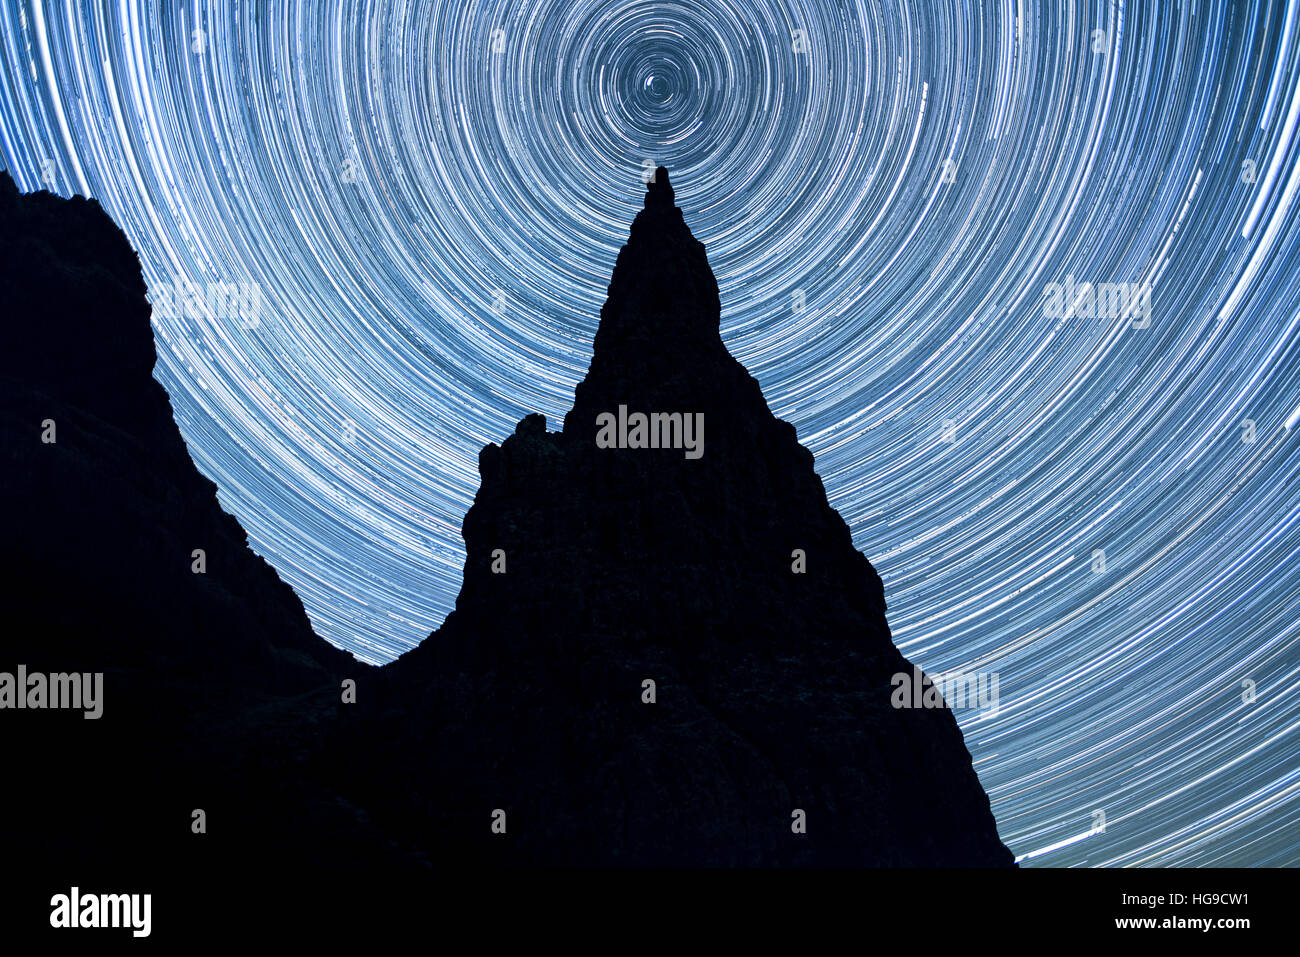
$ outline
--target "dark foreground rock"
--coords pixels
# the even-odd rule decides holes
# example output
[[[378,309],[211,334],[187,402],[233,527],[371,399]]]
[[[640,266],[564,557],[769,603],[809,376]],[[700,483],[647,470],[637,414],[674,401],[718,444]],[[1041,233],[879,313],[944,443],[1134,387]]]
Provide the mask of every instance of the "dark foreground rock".
[[[717,285],[660,169],[615,268],[590,370],[560,433],[530,415],[506,441],[481,453],[482,486],[463,526],[469,555],[455,612],[418,648],[381,670],[364,666],[315,637],[295,595],[257,555],[189,460],[164,391],[149,377],[155,358],[141,269],[125,239],[94,201],[21,195],[0,175],[0,295],[6,306],[0,362],[4,627],[0,671],[105,672],[104,715],[0,710],[0,732],[24,776],[9,779],[10,850],[105,872],[240,868],[383,868],[561,864],[1010,866],[952,713],[891,708],[891,675],[912,670],[890,641],[881,581],[833,509],[794,428],[771,415],[758,385],[721,344]],[[673,448],[599,448],[597,421],[669,412],[698,427]],[[192,834],[192,811],[206,812],[209,834]],[[341,702],[342,680],[356,681],[357,703]],[[206,574],[193,574],[193,548],[205,549]],[[46,419],[56,423],[57,442],[42,442]]]
[[[793,427],[771,415],[757,382],[729,355],[719,336],[719,293],[703,248],[686,226],[664,169],[659,169],[616,265],[589,370],[560,433],[549,433],[541,416],[527,416],[512,437],[480,454],[482,486],[463,524],[468,556],[457,608],[428,640],[374,677],[356,754],[362,782],[382,782],[398,766],[405,791],[365,786],[365,804],[419,844],[470,858],[523,863],[701,865],[1010,865],[953,715],[948,710],[896,710],[890,705],[891,675],[912,670],[890,641],[881,579],[850,539]],[[679,413],[704,427],[695,448],[598,448],[598,419],[633,412]],[[505,811],[507,835],[492,834],[489,815]],[[796,810],[807,819],[806,834],[793,831]]]
[[[42,194],[20,195],[8,174],[0,173],[0,603],[0,673],[103,674],[102,715],[93,720],[74,710],[0,708],[0,733],[7,771],[0,799],[7,856],[73,876],[129,868],[152,874],[253,847],[266,838],[266,821],[287,815],[302,786],[295,771],[319,740],[319,710],[333,711],[340,675],[368,670],[315,635],[299,600],[268,564],[249,549],[243,528],[218,505],[215,485],[196,471],[176,425],[167,393],[151,376],[156,357],[145,285],[136,255],[124,235],[95,201]],[[205,810],[219,839],[206,842],[190,830],[193,810]],[[204,574],[195,573],[195,550],[202,550]]]

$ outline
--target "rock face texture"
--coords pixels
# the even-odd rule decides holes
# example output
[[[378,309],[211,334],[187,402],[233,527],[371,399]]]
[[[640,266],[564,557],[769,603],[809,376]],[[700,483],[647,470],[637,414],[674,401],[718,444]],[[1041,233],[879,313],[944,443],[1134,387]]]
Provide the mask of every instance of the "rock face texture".
[[[580,865],[1011,866],[952,713],[893,709],[891,676],[913,671],[890,641],[881,581],[834,510],[793,427],[771,415],[758,384],[722,345],[717,284],[660,168],[616,264],[589,371],[560,433],[534,415],[480,455],[482,485],[463,526],[468,551],[462,593],[441,629],[393,665],[371,670],[315,637],[295,595],[257,555],[190,461],[163,389],[150,377],[155,355],[141,270],[127,241],[94,201],[20,194],[0,173],[0,467],[0,595],[11,623],[0,638],[0,671],[105,672],[104,717],[0,710],[10,765],[26,772],[4,795],[6,819],[25,821],[11,848],[90,872],[161,874],[189,868],[237,874],[271,859],[281,868]],[[638,447],[637,413],[652,417],[660,447]],[[210,821],[207,838],[192,833],[196,808]],[[341,702],[340,682],[356,681],[356,704]],[[204,549],[207,572],[195,575],[193,549]]]
[[[890,676],[913,671],[890,641],[881,579],[850,539],[792,426],[773,417],[756,382],[721,343],[718,288],[701,244],[689,232],[664,169],[659,168],[617,261],[587,374],[560,433],[548,433],[542,416],[525,417],[512,436],[480,453],[481,488],[463,524],[468,558],[457,608],[428,640],[383,671],[364,741],[386,738],[383,762],[401,762],[419,806],[372,794],[366,804],[419,833],[419,843],[476,859],[545,864],[986,866],[1011,864],[955,721],[948,710],[894,710]],[[683,448],[603,448],[597,444],[599,417],[676,412],[703,422],[702,454],[692,459]],[[507,814],[507,836],[491,834],[488,814],[498,808]],[[796,809],[804,812],[806,834],[793,830]]]

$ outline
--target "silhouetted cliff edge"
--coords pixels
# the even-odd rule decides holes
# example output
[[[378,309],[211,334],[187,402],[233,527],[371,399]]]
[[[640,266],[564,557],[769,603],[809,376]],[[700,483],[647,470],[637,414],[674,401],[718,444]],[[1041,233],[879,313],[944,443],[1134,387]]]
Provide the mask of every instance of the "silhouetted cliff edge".
[[[946,710],[893,710],[890,676],[912,670],[890,641],[881,581],[834,510],[793,427],[771,415],[758,385],[721,344],[717,284],[660,168],[614,270],[589,372],[560,433],[534,415],[480,455],[481,487],[464,524],[468,561],[456,609],[430,638],[391,666],[371,670],[313,636],[297,597],[258,556],[189,460],[165,393],[151,377],[155,355],[140,267],[127,241],[94,201],[23,195],[0,173],[0,296],[5,304],[0,370],[2,592],[10,627],[0,642],[0,670],[105,671],[105,717],[0,711],[26,777],[6,795],[17,849],[103,869],[209,868],[530,865],[1011,865],[953,716]],[[636,448],[634,413],[677,413],[676,448]],[[210,833],[191,832],[194,808],[206,811]],[[340,701],[341,680],[356,681],[357,703]],[[193,573],[194,548],[205,549],[206,573]]]
[[[217,502],[215,485],[195,469],[173,417],[168,394],[152,377],[156,356],[142,269],[127,239],[95,200],[19,193],[10,175],[0,171],[0,609],[0,674],[103,674],[101,716],[87,721],[78,710],[0,708],[0,732],[9,769],[1,800],[5,842],[14,857],[70,875],[192,865],[256,844],[303,798],[294,777],[312,744],[307,704],[333,707],[340,673],[359,674],[367,668],[316,636],[297,596],[247,544],[245,531]],[[192,833],[192,811],[210,815],[216,840]],[[195,573],[196,550],[203,552],[203,574]]]

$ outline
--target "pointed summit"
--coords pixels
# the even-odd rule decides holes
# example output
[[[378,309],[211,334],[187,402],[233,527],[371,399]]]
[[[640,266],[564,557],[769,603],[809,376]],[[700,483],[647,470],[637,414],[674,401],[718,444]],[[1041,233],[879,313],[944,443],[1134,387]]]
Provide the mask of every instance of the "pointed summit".
[[[370,873],[378,866],[571,865],[1011,865],[952,712],[919,704],[920,686],[896,704],[896,681],[919,675],[891,643],[881,581],[828,502],[812,456],[720,340],[717,283],[660,170],[619,257],[588,372],[561,433],[534,415],[480,454],[481,487],[463,523],[467,559],[456,609],[427,641],[390,666],[370,672],[316,638],[293,592],[247,547],[246,535],[190,461],[163,388],[149,376],[154,355],[143,276],[127,241],[97,205],[40,194],[20,198],[0,179],[0,430],[0,535],[6,544],[0,595],[14,620],[40,623],[0,637],[0,660],[51,673],[107,672],[105,717],[90,748],[81,723],[29,712],[7,766],[22,767],[19,851],[68,875],[131,861],[151,883],[178,872],[221,876],[223,887],[247,874],[249,861]],[[221,815],[223,838],[195,841],[174,823],[196,794]],[[120,754],[137,756],[141,774],[121,775]],[[98,783],[89,814],[81,800],[87,780]]]
[[[540,416],[527,417],[512,436],[480,453],[481,487],[465,519],[466,566],[456,610],[430,639],[388,668],[377,714],[392,714],[358,740],[355,781],[373,780],[392,765],[374,765],[377,741],[401,767],[402,790],[384,814],[417,819],[440,848],[453,847],[482,807],[527,808],[523,836],[485,846],[495,859],[534,864],[753,865],[1011,865],[955,721],[948,710],[900,710],[890,703],[896,677],[915,673],[890,640],[882,582],[828,501],[812,455],[769,409],[758,383],[728,351],[719,336],[719,290],[702,245],[690,232],[661,166],[617,260],[588,370],[561,432],[547,432]],[[790,830],[795,811],[810,822],[806,832]]]
[[[647,191],[644,203],[645,208],[671,208],[675,206],[675,194],[670,182],[667,167],[659,166],[652,175],[647,184]]]
[[[668,179],[668,170],[660,165],[647,182],[645,203],[632,222],[627,244],[621,249],[610,286],[611,294],[620,283],[620,265],[641,267],[656,272],[666,272],[669,266],[666,260],[676,255],[689,262],[689,273],[706,273],[715,295],[718,286],[705,258],[705,247],[692,235],[677,205],[677,195]],[[641,256],[623,256],[629,250],[637,251]]]
[[[718,286],[702,243],[695,238],[677,206],[666,168],[660,166],[647,186],[644,208],[638,212],[631,226],[628,241],[619,251],[594,343],[594,356],[586,378],[578,388],[574,408],[565,419],[586,422],[598,405],[606,409],[619,396],[679,408],[692,403],[699,407],[698,386],[710,388],[719,384],[697,376],[701,368],[724,369],[728,375],[750,378],[723,346],[720,336],[720,302]],[[753,395],[762,399],[754,382]]]

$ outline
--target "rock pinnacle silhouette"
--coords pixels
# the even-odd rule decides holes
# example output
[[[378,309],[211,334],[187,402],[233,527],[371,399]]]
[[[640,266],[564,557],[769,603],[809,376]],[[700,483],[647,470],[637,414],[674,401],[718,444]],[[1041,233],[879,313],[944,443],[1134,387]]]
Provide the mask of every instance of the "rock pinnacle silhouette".
[[[718,285],[660,167],[615,264],[588,372],[558,433],[535,414],[479,454],[481,485],[463,524],[467,558],[456,610],[418,647],[383,669],[360,664],[313,635],[298,598],[257,555],[189,458],[164,391],[149,375],[156,359],[143,274],[126,238],[94,201],[20,194],[0,173],[0,341],[1,593],[11,626],[0,631],[0,671],[103,672],[103,716],[6,709],[8,767],[19,769],[0,799],[11,853],[49,867],[56,880],[173,882],[178,873],[228,889],[264,865],[358,874],[495,865],[1011,866],[951,711],[892,707],[893,677],[913,670],[890,641],[882,583],[833,508],[794,427],[773,417],[758,385],[721,342]],[[200,810],[214,834],[195,831]]]
[[[721,342],[719,291],[702,245],[688,229],[665,168],[658,168],[614,268],[589,367],[561,432],[548,432],[542,416],[525,416],[512,436],[480,453],[481,487],[463,525],[468,557],[456,609],[426,641],[380,673],[383,691],[353,754],[359,781],[399,764],[419,799],[388,801],[372,789],[375,817],[457,856],[518,864],[987,866],[1011,864],[951,711],[892,708],[892,676],[913,671],[890,640],[881,579],[853,543],[791,425],[773,417],[756,382]],[[603,448],[598,437],[602,415],[631,423],[638,412],[650,422],[642,443]],[[702,455],[692,460],[673,444],[672,416],[702,422]],[[490,809],[505,812],[510,840],[502,841],[484,823]],[[390,742],[378,757],[373,741]]]

